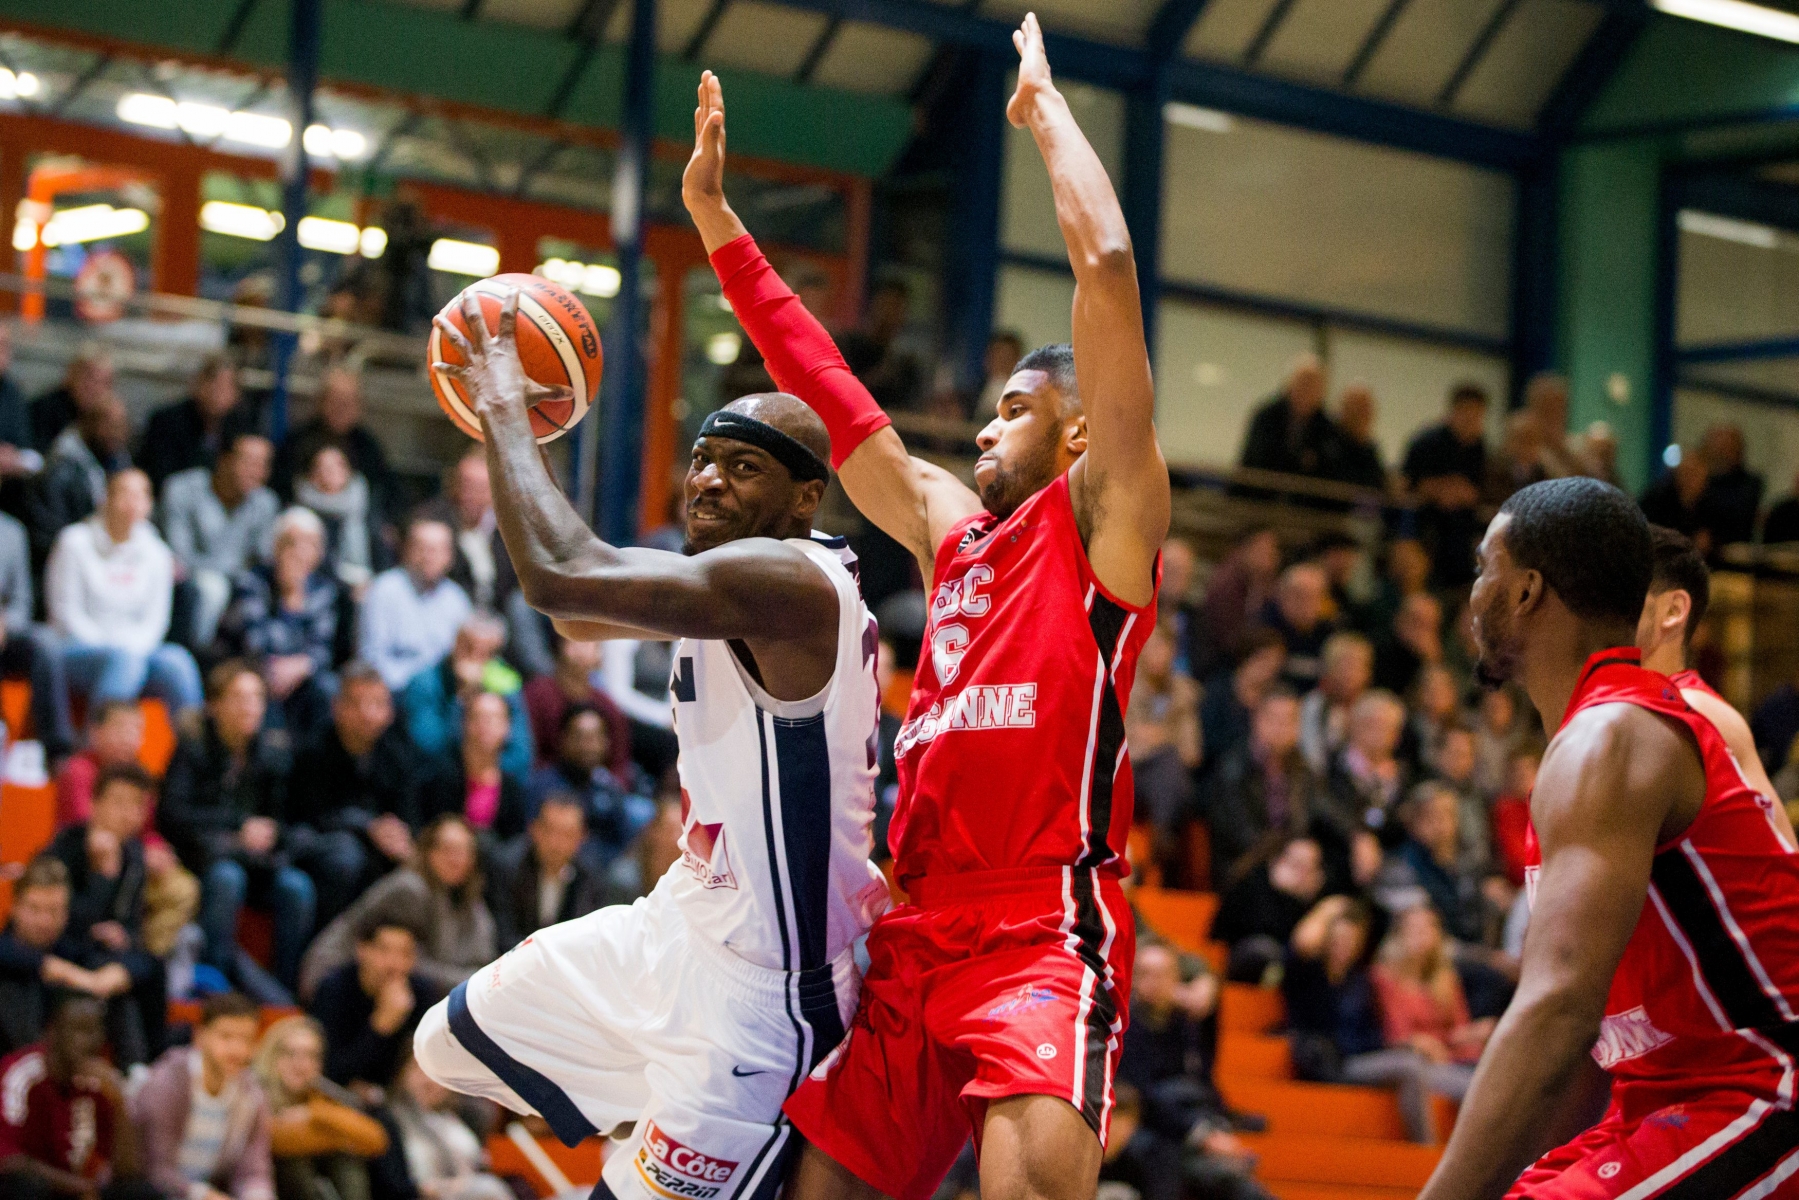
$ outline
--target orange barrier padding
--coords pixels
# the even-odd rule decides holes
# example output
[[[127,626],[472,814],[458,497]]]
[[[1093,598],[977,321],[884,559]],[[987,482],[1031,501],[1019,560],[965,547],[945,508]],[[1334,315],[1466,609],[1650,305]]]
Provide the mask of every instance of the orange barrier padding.
[[[589,1138],[571,1149],[553,1137],[536,1139],[539,1145],[573,1185],[583,1188],[591,1188],[600,1178],[605,1140],[598,1137]],[[502,1132],[489,1137],[486,1145],[492,1170],[497,1174],[521,1176],[530,1183],[541,1198],[551,1196],[552,1189],[525,1157],[522,1151]]]
[[[1132,894],[1132,900],[1141,916],[1159,934],[1178,947],[1191,953],[1204,954],[1211,924],[1218,906],[1218,896],[1209,893],[1147,887],[1138,887]]]

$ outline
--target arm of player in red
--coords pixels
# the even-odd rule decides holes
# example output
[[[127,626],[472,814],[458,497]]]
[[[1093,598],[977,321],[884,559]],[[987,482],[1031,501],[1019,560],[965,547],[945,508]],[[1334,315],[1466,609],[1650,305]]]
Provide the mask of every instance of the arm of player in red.
[[[831,439],[832,466],[838,467],[873,434],[892,423],[869,392],[850,370],[831,336],[779,276],[747,232],[713,252],[709,257],[735,315],[761,354],[778,387],[802,400],[823,418]]]

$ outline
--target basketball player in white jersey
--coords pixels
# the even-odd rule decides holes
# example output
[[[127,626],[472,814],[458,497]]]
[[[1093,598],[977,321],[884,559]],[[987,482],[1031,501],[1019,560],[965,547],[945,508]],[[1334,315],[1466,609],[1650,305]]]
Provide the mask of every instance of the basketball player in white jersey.
[[[546,473],[528,419],[528,404],[556,394],[525,379],[514,342],[518,294],[508,294],[494,335],[466,301],[467,338],[438,319],[469,365],[437,368],[463,387],[483,425],[499,526],[527,600],[575,638],[679,638],[672,681],[683,807],[683,855],[646,898],[542,930],[472,978],[424,1016],[414,1044],[419,1064],[442,1085],[542,1116],[569,1145],[598,1132],[629,1139],[608,1157],[595,1197],[623,1200],[762,1200],[778,1189],[792,1137],[780,1109],[789,1092],[840,1039],[854,1009],[858,980],[850,946],[887,904],[885,881],[870,861],[877,707],[875,623],[861,601],[848,548],[810,529],[828,477],[829,440],[821,421],[801,402],[782,393],[745,397],[706,419],[685,481],[687,554],[605,545],[586,527]]]

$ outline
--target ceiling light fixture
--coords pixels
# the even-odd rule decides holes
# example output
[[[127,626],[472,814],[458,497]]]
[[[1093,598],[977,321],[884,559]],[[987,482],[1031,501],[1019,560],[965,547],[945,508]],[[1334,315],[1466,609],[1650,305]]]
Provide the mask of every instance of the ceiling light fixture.
[[[1179,102],[1169,102],[1164,105],[1163,114],[1166,123],[1182,127],[1207,132],[1222,134],[1231,132],[1235,127],[1235,119],[1229,114],[1220,110]]]
[[[1678,215],[1678,225],[1681,231],[1763,249],[1775,249],[1779,242],[1779,232],[1768,226],[1691,209],[1682,209]]]
[[[449,238],[439,238],[433,242],[428,253],[427,267],[448,273],[485,278],[499,272],[500,253],[495,247]]]
[[[255,206],[223,201],[208,201],[202,205],[199,218],[201,227],[208,232],[266,242],[271,240],[286,226],[283,214]]]
[[[116,209],[109,204],[101,203],[54,212],[42,229],[41,240],[46,247],[76,244],[127,236],[141,232],[149,227],[149,214],[138,208]]]
[[[1799,43],[1799,16],[1742,0],[1651,0],[1652,6],[1662,12],[1743,32],[1788,42]]]

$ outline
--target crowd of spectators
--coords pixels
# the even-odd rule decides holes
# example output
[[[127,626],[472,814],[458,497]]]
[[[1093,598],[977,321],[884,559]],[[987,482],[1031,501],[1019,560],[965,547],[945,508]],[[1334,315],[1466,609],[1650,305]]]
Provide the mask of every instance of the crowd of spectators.
[[[56,836],[15,878],[0,949],[0,1195],[207,1200],[411,1200],[504,1200],[515,1193],[484,1168],[483,1141],[498,1114],[447,1095],[410,1063],[410,1032],[428,1005],[534,930],[645,894],[679,854],[679,798],[665,726],[640,719],[666,707],[655,646],[617,645],[608,671],[597,646],[564,642],[522,602],[495,525],[484,456],[475,448],[446,471],[441,498],[404,510],[396,477],[361,417],[357,377],[336,371],[324,379],[317,413],[276,446],[226,358],[206,360],[187,398],[154,412],[134,443],[105,353],[84,348],[58,388],[29,402],[0,385],[0,469],[0,670],[31,681],[30,728],[55,786]],[[146,697],[163,701],[177,737],[161,779],[145,771]],[[166,1022],[171,998],[204,1003],[192,1030]],[[304,1010],[262,1031],[268,1006]]]

